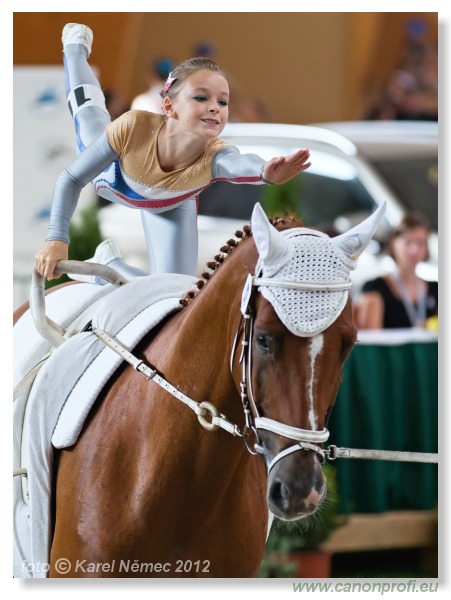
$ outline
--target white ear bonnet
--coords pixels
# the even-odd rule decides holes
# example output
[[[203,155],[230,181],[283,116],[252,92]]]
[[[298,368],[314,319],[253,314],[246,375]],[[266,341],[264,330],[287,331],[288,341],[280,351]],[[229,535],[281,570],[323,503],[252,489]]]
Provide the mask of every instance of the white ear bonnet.
[[[350,273],[357,265],[357,259],[369,242],[385,210],[384,204],[365,221],[346,233],[333,238],[321,232],[301,227],[278,232],[269,222],[260,205],[256,205],[252,218],[253,236],[259,252],[259,260],[255,276],[281,281],[320,284],[344,284],[350,281]],[[271,304],[284,325],[294,334],[303,337],[310,337],[318,334],[330,326],[339,316],[345,307],[349,293],[347,289],[321,291],[301,290],[283,286],[272,286],[268,283],[257,288]]]
[[[348,290],[330,291],[306,291],[283,287],[262,286],[258,289],[262,294],[272,305],[280,319],[289,330],[296,335],[303,337],[316,335],[326,329],[338,318],[345,306],[348,298]],[[303,228],[298,228],[280,232],[288,241],[291,247],[292,257],[283,267],[273,274],[274,279],[312,283],[344,283],[349,280],[349,271],[354,267],[349,260],[345,262],[334,250],[327,235],[316,231]],[[263,266],[263,277],[268,276]]]

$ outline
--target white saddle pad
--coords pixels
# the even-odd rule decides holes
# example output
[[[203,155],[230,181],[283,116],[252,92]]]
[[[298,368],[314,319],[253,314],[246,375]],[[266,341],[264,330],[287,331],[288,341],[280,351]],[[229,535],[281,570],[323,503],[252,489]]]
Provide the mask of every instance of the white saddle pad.
[[[27,479],[14,477],[14,577],[47,577],[46,569],[35,570],[29,566],[48,563],[51,540],[50,497],[52,487],[53,447],[64,448],[75,443],[90,409],[103,387],[123,360],[106,346],[91,332],[81,332],[71,337],[53,352],[39,372],[28,395],[24,392],[15,403],[14,420],[14,468],[25,467],[28,473]],[[167,316],[180,308],[179,300],[194,286],[197,278],[181,275],[164,274],[138,278],[119,288],[103,290],[100,303],[92,318],[93,328],[103,329],[131,350],[155,326]],[[80,285],[65,288],[48,296],[46,306],[47,315],[63,326],[60,304],[68,301],[70,291],[79,288],[96,288],[90,291],[92,298],[99,293],[98,286]],[[36,339],[31,347],[35,358],[39,351],[47,352],[50,345]],[[23,374],[26,370],[23,365],[33,366],[33,361],[24,358],[16,370]],[[22,341],[25,333],[25,320],[16,331]],[[76,291],[87,300],[89,290]],[[25,349],[24,344],[18,340],[18,345]],[[61,293],[60,303],[55,297]]]

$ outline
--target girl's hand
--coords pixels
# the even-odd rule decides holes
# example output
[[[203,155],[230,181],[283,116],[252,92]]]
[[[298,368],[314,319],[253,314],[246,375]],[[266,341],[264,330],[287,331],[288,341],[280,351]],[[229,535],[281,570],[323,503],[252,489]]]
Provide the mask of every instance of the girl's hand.
[[[49,280],[58,278],[62,275],[53,273],[56,265],[59,260],[68,260],[68,243],[58,240],[51,240],[53,241],[48,241],[42,249],[35,254],[35,265],[38,272]]]
[[[282,184],[290,180],[298,174],[311,166],[311,163],[309,162],[310,154],[309,150],[304,149],[296,152],[290,156],[274,158],[267,162],[262,172],[263,180],[276,184]]]

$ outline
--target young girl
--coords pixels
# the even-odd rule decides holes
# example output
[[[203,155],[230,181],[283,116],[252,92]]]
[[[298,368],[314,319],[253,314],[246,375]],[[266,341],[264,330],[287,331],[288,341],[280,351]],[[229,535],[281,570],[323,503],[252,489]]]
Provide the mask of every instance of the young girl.
[[[151,273],[174,272],[196,276],[197,258],[197,195],[215,180],[226,180],[234,183],[279,184],[286,182],[310,166],[308,150],[301,150],[287,157],[276,157],[267,162],[255,154],[241,155],[237,149],[228,145],[218,137],[225,127],[228,117],[229,88],[225,74],[214,61],[204,58],[196,58],[186,61],[171,72],[164,87],[162,102],[163,115],[133,109],[112,122],[106,109],[103,93],[87,61],[91,50],[93,35],[88,26],[70,23],[64,27],[62,35],[68,105],[76,127],[78,157],[58,178],[54,189],[47,242],[35,257],[37,271],[49,279],[60,277],[53,273],[57,262],[68,258],[69,225],[82,188],[91,181],[99,195],[113,202],[140,209],[148,252]],[[110,265],[127,278],[145,274],[123,262],[119,251],[110,240],[100,245],[92,261]]]

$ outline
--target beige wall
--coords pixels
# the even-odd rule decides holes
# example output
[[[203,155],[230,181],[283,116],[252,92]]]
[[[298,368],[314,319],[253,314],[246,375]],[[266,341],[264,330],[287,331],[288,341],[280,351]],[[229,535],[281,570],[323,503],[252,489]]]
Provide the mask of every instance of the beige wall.
[[[346,15],[335,14],[295,13],[231,13],[207,15],[202,13],[168,14],[158,14],[157,25],[153,14],[136,15],[132,17],[133,27],[139,33],[129,39],[128,54],[119,65],[127,89],[136,89],[140,82],[139,74],[144,67],[148,57],[163,49],[171,54],[178,62],[192,55],[193,42],[207,38],[213,40],[218,50],[217,60],[230,76],[242,96],[249,96],[264,100],[270,110],[273,120],[294,123],[311,121],[320,118],[340,118],[345,116],[347,96],[343,81],[346,76],[346,45],[347,22]],[[318,38],[319,34],[325,41],[322,48],[318,50]],[[172,36],[167,33],[172,30],[177,33]],[[131,64],[136,65],[137,69],[129,69]]]
[[[264,101],[274,122],[305,123],[358,118],[361,114],[363,97],[370,83],[379,85],[398,61],[406,20],[413,13],[209,13],[14,13],[14,64],[61,64],[61,30],[66,22],[84,22],[94,29],[95,39],[91,62],[99,67],[103,88],[117,90],[127,103],[146,86],[145,69],[150,59],[167,54],[177,62],[192,56],[194,43],[201,40],[213,41],[218,51],[217,60],[228,73],[234,85],[235,99],[257,98]],[[437,26],[437,13],[420,13],[428,18],[435,33]]]

